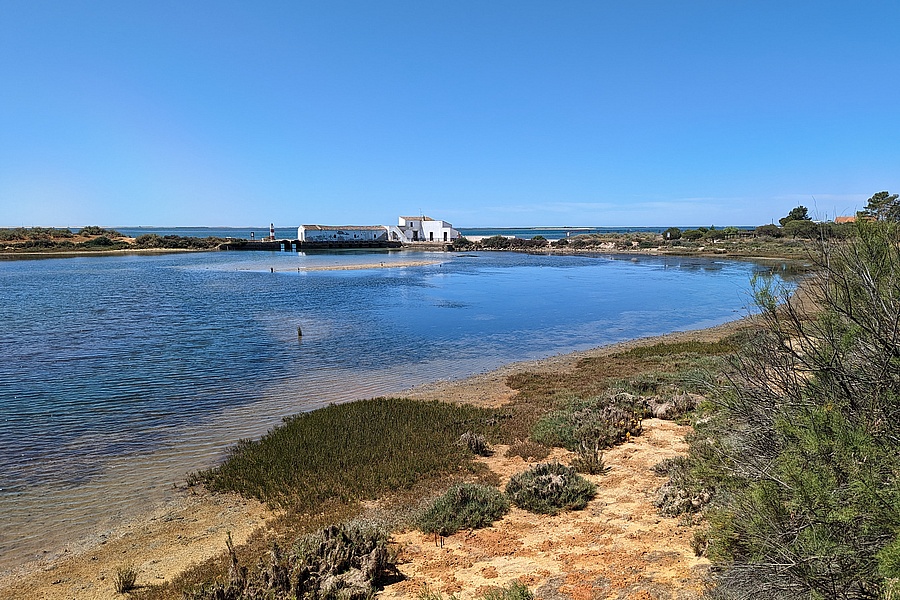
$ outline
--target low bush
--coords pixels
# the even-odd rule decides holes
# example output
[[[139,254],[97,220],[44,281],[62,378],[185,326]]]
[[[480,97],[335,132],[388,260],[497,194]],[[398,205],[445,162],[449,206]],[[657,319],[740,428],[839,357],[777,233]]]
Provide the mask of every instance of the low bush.
[[[83,236],[96,236],[119,237],[123,237],[121,233],[112,229],[108,229],[98,226],[86,226],[80,230],[79,234]]]
[[[592,398],[585,400],[576,398],[563,408],[549,413],[540,419],[534,426],[531,437],[537,442],[548,446],[563,447],[571,451],[580,452],[589,446],[599,451],[623,442],[633,436],[640,435],[642,429],[641,422],[646,409],[643,399],[629,394],[617,394],[609,397]]]
[[[443,495],[436,499],[418,520],[418,526],[424,533],[433,533],[443,536],[451,535],[462,529],[475,529],[489,526],[509,511],[509,500],[498,490],[490,486],[474,484],[460,484],[452,487]]]
[[[574,469],[556,462],[552,463],[542,463],[526,471],[513,476],[506,487],[506,493],[514,504],[532,512],[555,515],[564,510],[582,510],[596,494],[596,486],[582,477]]]
[[[490,446],[483,435],[468,431],[463,433],[457,441],[457,445],[468,449],[469,451],[478,456],[490,456],[492,453]]]
[[[187,600],[238,600],[242,599],[293,600],[318,600],[322,599],[365,600],[372,598],[380,584],[396,571],[395,558],[388,547],[388,534],[381,527],[358,521],[353,521],[337,526],[331,526],[302,538],[291,552],[285,555],[277,545],[272,546],[268,564],[261,564],[252,571],[240,564],[230,537],[226,540],[231,563],[227,582],[208,583],[184,594]]]
[[[131,591],[136,588],[137,572],[136,568],[131,563],[117,567],[113,582],[116,593],[123,594]]]

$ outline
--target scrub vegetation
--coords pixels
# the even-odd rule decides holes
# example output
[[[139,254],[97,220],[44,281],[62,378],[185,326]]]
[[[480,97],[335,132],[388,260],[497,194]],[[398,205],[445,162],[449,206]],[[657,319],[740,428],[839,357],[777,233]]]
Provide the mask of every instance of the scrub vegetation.
[[[476,529],[489,526],[509,511],[509,501],[503,493],[491,486],[476,484],[459,484],[452,487],[434,501],[422,514],[417,523],[419,529],[426,533],[432,533],[442,536],[447,536],[464,529]]]
[[[542,463],[512,477],[506,487],[506,493],[516,506],[533,512],[554,515],[566,510],[582,510],[596,494],[596,486],[582,477],[572,468],[557,462]]]
[[[689,456],[659,466],[671,479],[660,493],[659,506],[667,514],[699,512],[709,524],[696,538],[695,551],[706,554],[716,565],[710,597],[726,599],[752,597],[834,599],[893,598],[900,592],[900,418],[900,232],[897,221],[882,220],[856,224],[858,235],[847,243],[822,245],[816,274],[805,283],[802,294],[792,295],[768,281],[758,282],[756,297],[762,312],[763,329],[734,357],[726,384],[717,387],[705,417],[697,421]]]

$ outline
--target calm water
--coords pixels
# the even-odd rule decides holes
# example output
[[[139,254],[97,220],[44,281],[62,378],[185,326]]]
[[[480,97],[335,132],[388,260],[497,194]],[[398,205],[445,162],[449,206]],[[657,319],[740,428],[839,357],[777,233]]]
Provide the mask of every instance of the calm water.
[[[442,378],[458,378],[511,362],[596,346],[630,338],[717,324],[744,315],[753,264],[690,258],[551,256],[499,253],[348,252],[328,254],[233,252],[140,256],[90,257],[0,262],[0,348],[0,547],[0,570],[21,563],[132,516],[171,493],[172,482],[182,482],[186,472],[214,464],[236,439],[262,435],[285,415],[333,402],[395,393],[410,386]],[[299,267],[393,263],[425,259],[443,261],[427,267],[297,272]]]

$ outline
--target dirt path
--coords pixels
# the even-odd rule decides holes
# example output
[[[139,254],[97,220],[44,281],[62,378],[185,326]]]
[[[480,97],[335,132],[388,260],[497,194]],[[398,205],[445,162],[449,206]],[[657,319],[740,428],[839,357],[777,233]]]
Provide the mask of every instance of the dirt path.
[[[385,589],[379,596],[385,599],[413,598],[426,588],[447,595],[454,594],[461,600],[476,598],[492,587],[509,585],[514,579],[523,582],[538,598],[586,600],[599,599],[672,599],[697,598],[709,563],[695,556],[691,548],[693,529],[674,518],[659,517],[652,501],[663,479],[651,471],[653,464],[687,450],[683,437],[689,428],[653,418],[644,422],[644,434],[606,453],[607,474],[587,477],[598,485],[598,496],[583,510],[552,516],[534,514],[517,508],[491,528],[458,533],[443,540],[443,548],[432,536],[413,531],[394,536],[402,548],[400,571],[408,578]],[[504,487],[510,476],[530,466],[519,457],[505,458],[505,446],[500,446],[492,457],[483,460],[499,476]],[[552,456],[568,463],[563,451]]]

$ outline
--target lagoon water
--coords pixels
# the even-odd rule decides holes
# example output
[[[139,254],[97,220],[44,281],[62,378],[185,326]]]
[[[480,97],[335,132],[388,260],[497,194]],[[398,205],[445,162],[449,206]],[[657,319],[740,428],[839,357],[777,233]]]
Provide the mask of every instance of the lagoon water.
[[[262,435],[287,415],[331,403],[395,393],[415,385],[443,378],[459,378],[515,361],[549,356],[637,337],[714,325],[746,315],[751,274],[762,268],[749,263],[696,258],[531,255],[510,253],[425,253],[405,251],[346,251],[317,254],[234,252],[76,257],[0,262],[0,473],[0,571],[58,551],[64,544],[112,526],[166,498],[187,472],[215,464],[235,440]],[[347,270],[305,270],[345,265],[368,265],[378,268]],[[410,261],[440,261],[427,266],[380,268]]]

